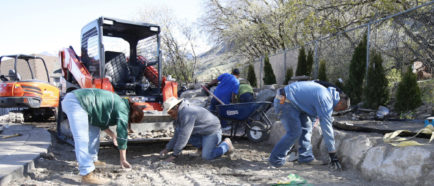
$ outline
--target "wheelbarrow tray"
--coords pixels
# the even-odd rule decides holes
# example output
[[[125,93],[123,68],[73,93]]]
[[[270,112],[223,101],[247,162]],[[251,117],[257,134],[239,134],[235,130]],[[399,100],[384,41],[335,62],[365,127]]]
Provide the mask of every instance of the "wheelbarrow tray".
[[[222,119],[235,120],[241,121],[246,120],[250,117],[258,113],[267,109],[271,104],[271,102],[265,101],[260,101],[256,102],[253,102],[239,103],[223,105],[217,105],[216,108],[218,116],[218,117]]]

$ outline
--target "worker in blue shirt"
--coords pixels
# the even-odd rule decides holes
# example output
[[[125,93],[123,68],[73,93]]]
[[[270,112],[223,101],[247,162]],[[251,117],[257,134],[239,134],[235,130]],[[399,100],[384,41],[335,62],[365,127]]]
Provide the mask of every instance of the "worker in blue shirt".
[[[344,110],[349,107],[349,99],[343,92],[339,92],[333,87],[328,87],[312,81],[293,82],[278,91],[274,100],[274,107],[277,113],[282,112],[280,119],[286,131],[286,133],[275,146],[271,152],[269,160],[270,164],[276,167],[283,166],[286,161],[287,154],[298,138],[299,142],[299,155],[298,162],[313,165],[325,164],[324,163],[314,159],[311,142],[312,124],[313,118],[318,117],[323,134],[323,138],[331,159],[330,165],[332,169],[341,170],[341,166],[337,157],[336,153],[332,122],[332,112]]]
[[[237,69],[233,69],[231,74],[227,73],[221,74],[218,78],[213,80],[205,86],[208,88],[208,89],[218,83],[217,87],[214,91],[214,95],[221,100],[224,104],[228,104],[234,101],[235,97],[238,93],[239,85],[240,84],[238,78],[241,72]],[[216,111],[216,105],[217,105],[221,104],[214,98],[211,99],[209,111],[214,112]],[[221,122],[223,131],[228,129],[226,122],[222,121]]]

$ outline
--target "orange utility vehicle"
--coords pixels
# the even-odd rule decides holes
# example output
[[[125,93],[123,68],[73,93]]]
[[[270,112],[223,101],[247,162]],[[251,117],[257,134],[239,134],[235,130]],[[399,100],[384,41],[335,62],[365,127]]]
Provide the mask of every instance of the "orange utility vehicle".
[[[42,57],[32,56],[19,54],[21,55],[8,55],[0,57],[0,70],[1,68],[0,77],[1,81],[0,86],[0,108],[23,108],[23,113],[25,121],[44,121],[56,115],[56,110],[59,100],[59,89],[55,86],[51,84],[50,79],[46,64]],[[44,69],[47,77],[47,82],[36,78],[36,71],[37,66]],[[24,79],[20,78],[23,74]]]
[[[154,24],[140,23],[103,17],[100,17],[83,27],[81,33],[81,57],[78,56],[72,47],[66,48],[59,52],[62,73],[61,82],[61,96],[77,88],[98,88],[108,90],[116,93],[122,97],[129,97],[138,105],[142,107],[145,113],[150,113],[145,119],[156,117],[162,117],[167,118],[167,116],[162,114],[162,103],[169,97],[177,97],[177,83],[175,82],[166,80],[162,75],[162,64],[160,46],[160,27]],[[68,132],[62,124],[65,119],[66,115],[60,113],[58,123],[58,136],[62,139],[67,138],[64,134]]]

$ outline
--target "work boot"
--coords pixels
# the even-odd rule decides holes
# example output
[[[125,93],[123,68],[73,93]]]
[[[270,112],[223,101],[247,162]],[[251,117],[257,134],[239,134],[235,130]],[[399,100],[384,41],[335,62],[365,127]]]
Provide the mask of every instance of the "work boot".
[[[97,160],[97,161],[94,162],[94,166],[97,167],[105,167],[106,165],[106,163],[102,161]],[[77,166],[79,166],[79,164],[77,161]]]
[[[235,149],[230,139],[231,138],[226,138],[225,137],[224,142],[226,142],[229,148],[228,149],[227,154],[229,154],[233,153],[234,149]]]
[[[97,167],[105,167],[106,165],[106,163],[102,161],[97,160],[97,161],[94,162],[94,166]]]
[[[94,175],[93,172],[90,172],[90,173],[84,176],[82,176],[82,184],[86,184],[103,185],[109,183],[109,180],[104,178],[99,178]]]
[[[322,161],[318,161],[320,160],[313,159],[312,161],[308,162],[299,162],[300,164],[315,165],[324,165],[326,164]]]

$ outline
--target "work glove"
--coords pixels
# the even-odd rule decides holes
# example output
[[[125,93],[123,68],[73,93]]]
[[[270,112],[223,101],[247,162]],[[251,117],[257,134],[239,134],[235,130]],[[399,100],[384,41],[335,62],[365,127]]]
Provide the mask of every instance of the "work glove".
[[[337,156],[336,153],[329,153],[330,158],[331,160],[329,166],[329,168],[335,171],[342,171],[342,167],[341,164],[340,164]]]

